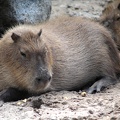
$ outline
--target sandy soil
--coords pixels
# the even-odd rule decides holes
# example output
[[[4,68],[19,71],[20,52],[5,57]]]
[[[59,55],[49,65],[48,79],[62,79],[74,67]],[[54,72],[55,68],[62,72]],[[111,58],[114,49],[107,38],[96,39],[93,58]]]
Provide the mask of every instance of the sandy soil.
[[[88,94],[84,97],[81,96],[80,92],[71,91],[50,92],[37,97],[33,97],[15,102],[8,103],[4,103],[0,108],[0,120],[120,120],[120,99],[119,101],[120,96],[119,91],[120,93],[120,84],[116,84],[118,85],[112,86],[101,93],[92,94]],[[95,18],[99,17],[104,6],[107,2],[109,0],[64,0],[64,2],[61,0],[52,0],[53,2],[53,6],[51,18],[64,14],[68,14],[71,16],[83,16],[91,18]]]

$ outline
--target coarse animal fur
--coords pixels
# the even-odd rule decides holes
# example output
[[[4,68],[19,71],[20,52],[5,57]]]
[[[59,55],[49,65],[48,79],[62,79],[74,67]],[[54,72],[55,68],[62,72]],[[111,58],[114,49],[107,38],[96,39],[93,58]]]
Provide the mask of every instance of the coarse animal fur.
[[[95,91],[100,91],[102,87],[115,83],[117,79],[116,74],[119,73],[119,65],[120,65],[117,48],[116,47],[109,32],[105,28],[98,24],[92,21],[78,17],[61,17],[56,19],[40,25],[20,25],[8,30],[1,40],[0,43],[0,90],[7,88],[12,88],[9,93],[8,91],[1,96],[2,100],[7,101],[15,100],[19,98],[8,99],[8,95],[9,96],[16,92],[16,90],[21,91],[26,91],[29,93],[39,93],[54,90],[58,91],[59,90],[72,90],[81,89],[90,83],[92,85],[89,90],[89,94]],[[17,95],[13,95],[14,97]]]
[[[120,0],[115,0],[112,2],[108,3],[103,11],[101,16],[100,17],[98,21],[111,31],[111,33],[116,44],[120,52]]]

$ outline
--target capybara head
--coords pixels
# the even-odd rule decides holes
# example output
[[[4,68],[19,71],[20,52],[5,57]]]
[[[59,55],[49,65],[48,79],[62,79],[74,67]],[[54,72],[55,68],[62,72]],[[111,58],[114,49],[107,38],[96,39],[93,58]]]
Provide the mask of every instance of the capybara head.
[[[107,26],[105,27],[109,27],[111,23],[111,26],[114,21],[118,21],[120,18],[120,1],[119,0],[115,0],[115,1],[108,3],[108,4],[102,12],[102,16],[101,14],[100,19],[101,21],[99,22],[101,22],[105,25]]]
[[[101,23],[110,30],[117,45],[119,50],[120,50],[120,0],[116,0],[108,4],[104,10],[103,11],[99,21]]]
[[[39,30],[41,31],[35,34],[29,31],[25,32],[24,32],[21,34],[20,34],[13,32],[11,35],[11,41],[14,41],[10,43],[6,49],[8,49],[6,55],[6,56],[10,56],[8,58],[8,60],[4,61],[6,64],[7,70],[8,68],[11,73],[14,81],[15,86],[26,89],[32,92],[40,92],[40,91],[45,89],[50,84],[52,77],[52,54],[49,47],[42,38],[42,30]]]

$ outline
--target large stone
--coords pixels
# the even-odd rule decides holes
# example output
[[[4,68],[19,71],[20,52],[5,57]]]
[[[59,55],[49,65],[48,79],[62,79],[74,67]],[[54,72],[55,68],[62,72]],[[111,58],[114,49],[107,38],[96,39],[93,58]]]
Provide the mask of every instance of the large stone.
[[[48,19],[49,19],[51,11],[51,0],[0,0],[0,35],[8,28],[16,24],[21,23],[37,23],[42,22]]]

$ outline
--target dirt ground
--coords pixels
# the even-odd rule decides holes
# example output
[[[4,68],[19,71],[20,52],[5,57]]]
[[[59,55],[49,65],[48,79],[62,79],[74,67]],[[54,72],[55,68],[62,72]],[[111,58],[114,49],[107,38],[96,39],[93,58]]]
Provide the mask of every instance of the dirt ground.
[[[33,97],[15,102],[8,103],[4,103],[0,108],[0,120],[120,120],[120,99],[119,101],[120,95],[120,84],[116,84],[118,85],[112,86],[101,93],[92,94],[88,94],[84,97],[83,98],[79,92],[71,91],[50,92],[37,97]],[[105,4],[111,0],[64,0],[64,3],[63,0],[52,0],[53,3],[52,12],[51,18],[64,14],[68,14],[71,16],[83,16],[91,18],[98,18],[101,13]]]

